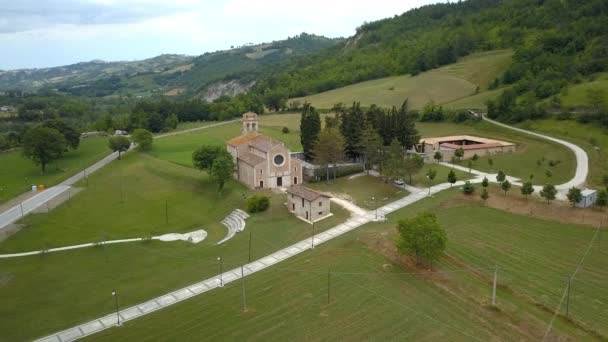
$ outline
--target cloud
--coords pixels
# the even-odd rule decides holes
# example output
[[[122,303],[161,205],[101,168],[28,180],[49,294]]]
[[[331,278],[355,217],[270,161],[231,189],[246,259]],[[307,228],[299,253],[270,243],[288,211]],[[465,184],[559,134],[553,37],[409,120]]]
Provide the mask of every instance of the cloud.
[[[188,1],[133,0],[129,1],[102,0],[20,0],[16,1],[3,1],[0,5],[0,33],[13,33],[39,29],[51,28],[60,25],[99,25],[129,23],[140,21],[147,19],[169,15],[181,11],[185,11],[192,2]]]

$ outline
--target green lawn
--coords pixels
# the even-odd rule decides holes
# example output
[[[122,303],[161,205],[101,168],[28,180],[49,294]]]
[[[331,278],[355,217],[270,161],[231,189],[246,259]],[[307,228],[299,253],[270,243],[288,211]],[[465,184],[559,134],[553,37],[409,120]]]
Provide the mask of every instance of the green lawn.
[[[504,87],[499,89],[485,91],[471,96],[469,96],[446,103],[442,106],[445,108],[452,109],[476,109],[482,111],[486,111],[486,101],[493,100],[500,96],[505,89]]]
[[[82,139],[78,149],[69,151],[60,159],[48,165],[46,173],[42,174],[40,167],[34,164],[34,162],[24,157],[20,151],[16,151],[4,153],[0,153],[0,188],[0,203],[8,200],[26,191],[30,191],[33,184],[37,185],[42,184],[49,186],[55,185],[75,174],[111,153],[107,146],[107,138],[88,138]]]
[[[271,206],[268,211],[254,215],[247,220],[246,230],[220,246],[214,244],[225,236],[226,228],[219,223],[232,209],[245,207],[243,196],[251,196],[251,192],[235,182],[229,182],[222,196],[218,195],[216,187],[204,173],[138,153],[129,153],[120,161],[114,162],[90,177],[89,186],[66,203],[49,214],[39,214],[26,217],[27,228],[0,244],[0,253],[24,251],[102,240],[147,236],[171,232],[186,232],[202,228],[209,233],[206,240],[196,245],[185,242],[140,242],[83,249],[37,256],[0,260],[0,322],[1,340],[12,341],[27,340],[60,330],[110,312],[113,304],[110,294],[113,289],[118,289],[122,306],[131,305],[204,279],[218,273],[217,257],[222,255],[225,269],[237,267],[248,260],[249,231],[252,233],[252,257],[258,258],[310,236],[311,226],[293,216],[284,208],[285,195],[268,193],[271,197]],[[350,214],[335,205],[332,209],[333,216],[318,223],[314,229],[319,232],[343,222]],[[169,224],[165,223],[165,199],[169,205]],[[121,182],[125,201],[121,202]]]
[[[477,108],[487,99],[475,94],[476,87],[485,90],[490,82],[504,71],[511,64],[512,50],[497,50],[472,55],[465,57],[458,62],[414,76],[406,75],[383,78],[359,83],[317,94],[291,100],[306,101],[319,108],[331,108],[334,104],[341,103],[348,105],[355,101],[359,101],[364,107],[373,104],[385,107],[400,106],[407,97],[411,108],[420,109],[431,100],[438,104],[447,104],[458,100],[463,101],[467,98],[475,95],[474,99],[469,101]]]
[[[548,134],[569,141],[578,145],[586,151],[589,157],[590,172],[586,182],[591,186],[597,188],[605,186],[603,183],[603,177],[608,174],[608,129],[603,128],[590,124],[582,124],[572,120],[561,121],[555,120],[536,120],[525,122],[519,126],[523,128]],[[595,146],[599,146],[599,151],[595,150]]]
[[[348,176],[339,178],[329,183],[324,182],[310,183],[306,186],[324,192],[328,192],[337,197],[345,198],[351,201],[358,206],[367,209],[373,209],[384,205],[406,196],[408,192],[389,183],[385,183],[381,178],[365,175],[350,179]],[[371,200],[373,196],[376,200]]]
[[[412,185],[422,188],[427,188],[430,186],[439,184],[447,182],[447,177],[449,173],[450,168],[433,163],[431,164],[425,164],[422,170],[412,177]],[[457,181],[465,180],[473,178],[473,175],[469,174],[469,173],[454,169],[454,173],[456,174]],[[426,175],[429,169],[433,168],[437,172],[435,178],[433,182],[431,182]],[[405,179],[405,181],[409,182],[409,179]]]
[[[455,204],[461,195],[452,191],[442,193],[389,215],[389,222],[369,224],[279,265],[246,278],[248,312],[241,312],[242,290],[240,281],[202,295],[93,336],[89,340],[112,341],[155,340],[165,341],[210,339],[221,340],[456,340],[541,340],[564,291],[566,274],[572,274],[591,240],[594,231],[587,227],[561,224],[508,213],[474,204]],[[608,249],[594,245],[572,285],[570,301],[571,322],[557,316],[549,340],[594,340],[608,336],[608,313],[605,309],[608,304],[608,288],[604,285],[608,277],[608,270],[603,266]],[[393,252],[394,227],[397,220],[429,209],[437,214],[440,222],[447,229],[449,242],[446,255],[434,268],[433,273],[406,266]],[[498,266],[498,309],[491,308],[491,283],[495,266]]]
[[[538,184],[550,183],[559,184],[566,182],[574,175],[576,162],[574,154],[564,146],[541,139],[506,129],[484,122],[465,124],[443,123],[423,123],[415,124],[423,138],[462,134],[468,134],[508,141],[518,144],[516,152],[511,154],[497,155],[491,157],[493,165],[489,165],[490,156],[481,158],[473,165],[473,169],[494,173],[501,169],[509,175],[527,180],[532,173],[534,175],[533,183]],[[560,161],[556,166],[549,166],[549,160]],[[460,163],[466,167],[468,162],[464,161]],[[550,177],[545,174],[548,169],[551,173]]]

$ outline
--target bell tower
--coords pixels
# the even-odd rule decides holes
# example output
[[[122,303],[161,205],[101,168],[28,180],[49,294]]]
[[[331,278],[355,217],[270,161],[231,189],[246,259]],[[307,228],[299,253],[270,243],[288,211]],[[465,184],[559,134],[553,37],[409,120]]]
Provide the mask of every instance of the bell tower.
[[[258,130],[258,116],[256,113],[252,112],[248,112],[243,114],[242,119],[242,135],[245,135],[253,132],[257,132]]]

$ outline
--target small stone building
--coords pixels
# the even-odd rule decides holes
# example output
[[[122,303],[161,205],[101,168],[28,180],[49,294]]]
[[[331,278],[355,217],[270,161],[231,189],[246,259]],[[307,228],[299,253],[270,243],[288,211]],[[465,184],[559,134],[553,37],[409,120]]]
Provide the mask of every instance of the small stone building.
[[[517,146],[513,143],[509,142],[486,138],[468,135],[458,135],[460,136],[430,137],[420,139],[420,151],[428,155],[432,158],[433,154],[438,151],[442,153],[444,161],[449,161],[454,155],[456,150],[462,149],[464,153],[463,159],[468,159],[476,155],[480,157],[492,155],[511,153],[515,152]]]
[[[576,207],[582,208],[586,208],[590,207],[594,205],[597,199],[597,191],[595,190],[589,189],[585,189],[581,191],[582,198],[580,201],[576,203]]]
[[[330,198],[323,194],[300,185],[287,187],[288,201],[287,203],[289,211],[305,221],[311,223],[321,220],[332,215],[330,209]]]
[[[252,189],[285,187],[303,183],[301,160],[292,157],[290,151],[282,142],[266,136],[258,132],[258,117],[256,113],[249,112],[242,115],[242,134],[232,139],[227,142],[227,151],[232,155],[235,165],[234,178]]]

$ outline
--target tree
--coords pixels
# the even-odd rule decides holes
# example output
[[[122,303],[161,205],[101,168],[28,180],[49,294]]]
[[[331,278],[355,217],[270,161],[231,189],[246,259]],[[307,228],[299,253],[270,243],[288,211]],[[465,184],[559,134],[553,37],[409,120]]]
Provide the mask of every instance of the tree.
[[[509,191],[511,187],[511,183],[507,180],[505,179],[501,184],[501,188],[505,193],[505,197],[508,191]]]
[[[434,154],[433,158],[435,159],[438,164],[441,160],[442,160],[443,156],[441,152],[440,151],[436,151]]]
[[[479,156],[475,153],[472,158],[472,161],[475,162],[479,159]]]
[[[53,128],[39,126],[30,129],[26,131],[22,139],[23,150],[22,152],[24,156],[32,160],[35,164],[40,165],[43,173],[45,173],[48,163],[60,158],[66,150],[66,141],[63,135],[57,130]]]
[[[486,202],[489,197],[489,194],[486,188],[483,188],[481,193],[480,196],[483,201],[484,201],[484,206]]]
[[[581,189],[575,187],[571,187],[573,188],[570,188],[567,194],[567,198],[568,200],[572,205],[574,208],[576,204],[581,201],[583,197]]]
[[[491,168],[493,165],[493,160],[494,159],[490,158],[488,160],[488,164]]]
[[[371,124],[367,123],[365,127],[362,138],[364,163],[366,170],[370,169],[381,162],[382,154],[382,141],[380,136]]]
[[[546,199],[548,204],[549,203],[556,198],[557,190],[554,185],[548,184],[543,187],[543,189],[539,192],[540,196]]]
[[[458,160],[459,162],[464,156],[464,151],[462,147],[459,147],[454,153],[454,155]]]
[[[447,178],[448,182],[452,185],[449,186],[453,186],[454,183],[456,183],[457,179],[455,172],[452,170],[449,171]]]
[[[321,128],[321,123],[319,114],[315,108],[308,103],[305,103],[303,107],[301,115],[300,128],[300,138],[306,160],[310,161],[314,159],[313,151],[314,145],[318,138]]]
[[[224,154],[220,154],[213,162],[211,167],[209,171],[210,176],[218,182],[218,192],[222,192],[225,182],[229,180],[232,176],[234,169],[234,165],[233,158],[227,152]]]
[[[126,151],[130,148],[131,142],[128,137],[122,136],[114,136],[109,138],[109,145],[108,145],[111,150],[115,152],[118,152],[118,158],[120,161],[121,157],[121,153]]]
[[[345,142],[340,132],[332,128],[324,128],[319,135],[318,139],[314,145],[313,152],[316,164],[326,164],[326,181],[329,182],[329,165],[334,164],[334,181],[336,177],[336,169],[335,164],[343,160],[343,154]]]
[[[466,181],[463,187],[463,193],[466,195],[470,195],[474,193],[475,189],[473,185],[472,185],[470,181]]]
[[[607,189],[603,189],[598,192],[595,204],[599,207],[606,207],[608,204],[608,191]]]
[[[533,186],[531,182],[530,181],[526,181],[521,188],[521,194],[527,197],[528,196],[532,194],[535,191]]]
[[[145,129],[138,128],[140,129],[135,129],[132,134],[132,138],[135,143],[137,144],[139,149],[143,150],[147,150],[151,148],[153,141],[153,136],[151,132]]]
[[[360,103],[356,102],[347,110],[343,111],[342,115],[341,115],[340,130],[344,138],[344,152],[346,156],[352,159],[357,159],[364,149],[364,146],[362,140],[365,123],[365,117],[363,111],[360,107]]]
[[[199,148],[193,152],[192,156],[193,164],[196,168],[203,170],[207,170],[211,168],[213,162],[225,149],[220,146],[214,145],[204,145]]]
[[[499,170],[499,172],[497,174],[496,178],[497,182],[502,183],[506,178],[506,177],[505,173],[501,170]]]
[[[76,129],[71,126],[67,124],[61,119],[53,119],[43,122],[42,126],[55,129],[63,135],[66,142],[67,146],[75,150],[79,147],[80,139],[80,133]]]
[[[487,178],[488,177],[484,177],[484,178],[481,183],[481,184],[483,188],[487,188],[489,186],[489,182]]]
[[[472,170],[473,162],[472,160],[469,160],[467,164],[467,165],[469,169],[469,174],[470,174]]]
[[[397,242],[397,248],[403,254],[415,256],[418,264],[421,257],[430,262],[437,260],[445,250],[447,241],[447,235],[445,230],[439,223],[436,216],[432,213],[425,212],[419,214],[413,218],[399,221],[398,226],[399,238]]]
[[[406,158],[404,166],[405,172],[409,177],[409,182],[411,186],[412,183],[412,176],[418,172],[423,168],[424,164],[424,160],[421,156],[416,154],[413,154]]]
[[[382,173],[387,177],[395,179],[402,179],[404,175],[405,165],[405,161],[402,148],[398,140],[394,139],[388,148],[387,155],[382,165]]]

